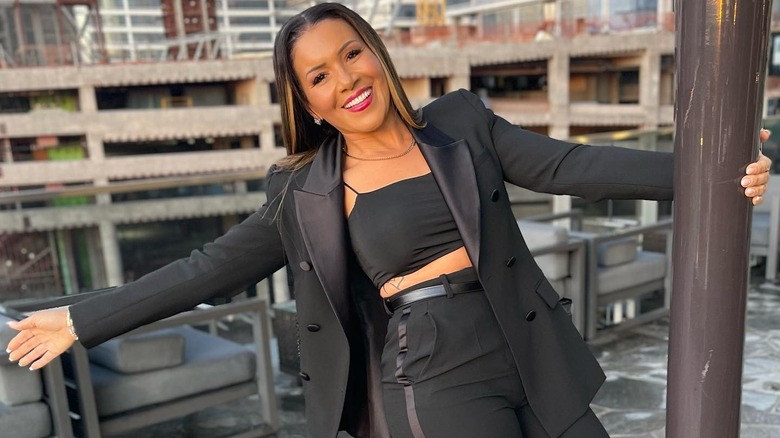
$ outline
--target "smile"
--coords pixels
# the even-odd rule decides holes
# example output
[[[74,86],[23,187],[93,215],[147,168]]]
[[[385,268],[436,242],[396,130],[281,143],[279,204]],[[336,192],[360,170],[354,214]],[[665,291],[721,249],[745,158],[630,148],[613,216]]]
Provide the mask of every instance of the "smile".
[[[352,110],[354,111],[361,110],[368,106],[371,103],[372,89],[368,87],[357,95],[349,100],[343,107],[348,110]]]

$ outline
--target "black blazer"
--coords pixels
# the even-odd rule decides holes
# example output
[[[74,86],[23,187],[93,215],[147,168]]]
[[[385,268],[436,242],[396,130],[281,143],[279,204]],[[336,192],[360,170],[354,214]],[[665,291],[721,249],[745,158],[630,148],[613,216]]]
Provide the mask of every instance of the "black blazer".
[[[322,144],[313,162],[297,172],[270,171],[268,181],[268,202],[249,218],[212,243],[184,258],[103,296],[74,305],[70,310],[81,341],[87,348],[136,327],[192,307],[215,295],[227,294],[263,278],[288,263],[292,269],[298,312],[301,364],[309,430],[313,437],[333,438],[341,428],[358,437],[390,437],[383,417],[379,365],[387,320],[377,289],[356,264],[349,242],[344,210],[340,136]],[[520,129],[486,109],[476,96],[462,89],[444,96],[422,109],[427,126],[413,133],[450,209],[518,367],[530,406],[551,437],[557,437],[585,412],[604,379],[603,372],[560,305],[558,296],[534,261],[514,220],[505,188],[505,181],[540,192],[575,195],[588,199],[672,199],[673,163],[671,154],[569,144]]]

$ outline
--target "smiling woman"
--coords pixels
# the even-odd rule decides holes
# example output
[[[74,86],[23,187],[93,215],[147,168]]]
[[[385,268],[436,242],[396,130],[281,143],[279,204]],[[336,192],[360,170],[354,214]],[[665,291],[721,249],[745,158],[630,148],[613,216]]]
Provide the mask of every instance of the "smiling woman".
[[[389,87],[378,59],[362,40],[355,30],[342,20],[329,19],[317,23],[298,39],[293,50],[294,70],[306,97],[312,117],[325,121],[345,135],[362,133],[371,135],[381,130],[406,129],[397,114],[390,114],[392,107],[390,100]]]
[[[387,438],[517,438],[600,438],[608,435],[588,405],[604,380],[603,372],[559,302],[559,297],[535,262],[516,224],[504,185],[506,181],[539,192],[574,195],[588,199],[672,199],[673,155],[563,142],[522,130],[486,109],[478,97],[464,89],[448,93],[421,110],[411,108],[382,41],[368,23],[343,5],[323,2],[288,20],[275,42],[274,64],[282,111],[282,132],[289,155],[268,173],[268,201],[256,213],[202,250],[110,292],[63,309],[39,312],[13,326],[22,331],[9,343],[10,358],[38,369],[77,341],[89,347],[149,322],[189,308],[211,297],[233,293],[288,264],[293,275],[300,332],[300,361],[309,430],[315,438],[334,438],[341,429],[356,437]],[[764,157],[734,172],[755,204],[765,192],[770,161]]]
[[[279,164],[286,168],[296,168],[311,161],[318,146],[328,137],[338,132],[344,118],[327,109],[344,106],[350,100],[363,95],[371,100],[362,105],[360,100],[351,103],[353,112],[365,110],[369,105],[375,108],[384,108],[385,114],[398,116],[405,127],[422,128],[424,124],[418,111],[413,109],[406,96],[386,48],[371,26],[348,8],[329,7],[311,8],[290,19],[277,36],[274,57],[274,65],[280,99],[287,104],[282,106],[282,116],[284,120],[283,138],[290,157]],[[339,81],[353,81],[356,76],[361,77],[363,89],[353,88],[353,83],[347,84],[350,93],[338,95]],[[371,124],[370,120],[350,123]],[[382,109],[371,109],[378,114]]]

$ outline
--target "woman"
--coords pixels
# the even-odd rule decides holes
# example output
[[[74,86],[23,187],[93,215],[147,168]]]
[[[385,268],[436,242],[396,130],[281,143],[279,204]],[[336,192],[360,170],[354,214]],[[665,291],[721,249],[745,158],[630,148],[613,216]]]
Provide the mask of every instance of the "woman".
[[[341,428],[358,437],[599,437],[608,436],[588,406],[605,376],[558,302],[559,298],[533,260],[517,228],[504,187],[504,180],[538,191],[575,195],[590,199],[670,199],[672,195],[672,155],[569,144],[523,131],[489,112],[474,95],[463,90],[446,95],[418,112],[411,108],[380,38],[364,20],[340,4],[319,4],[288,21],[277,38],[273,61],[282,104],[284,140],[290,154],[268,176],[268,202],[256,213],[202,250],[105,295],[62,309],[40,312],[12,326],[22,331],[9,343],[10,359],[37,370],[77,340],[89,347],[143,324],[180,312],[216,295],[231,293],[289,264],[293,273],[300,331],[301,376],[305,390],[307,422],[313,437],[334,437]],[[746,195],[758,204],[767,184],[768,158],[747,166]]]

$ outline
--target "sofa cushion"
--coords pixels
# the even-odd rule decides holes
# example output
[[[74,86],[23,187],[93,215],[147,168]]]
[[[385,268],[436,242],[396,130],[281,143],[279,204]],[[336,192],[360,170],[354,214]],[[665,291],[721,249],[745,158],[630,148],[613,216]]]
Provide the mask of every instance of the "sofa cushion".
[[[7,326],[7,322],[15,320],[4,315],[0,314],[0,343],[3,347],[3,349],[7,348],[8,344],[19,331],[14,330]],[[0,366],[7,365],[12,363],[9,359],[7,354],[0,354]]]
[[[7,354],[2,354],[0,361],[0,403],[11,406],[19,405],[40,400],[42,397],[42,384],[39,370],[31,373],[27,368],[19,367],[16,363],[9,360]],[[13,320],[4,315],[0,315],[0,345],[7,346],[8,342],[19,332],[8,327],[6,322]]]
[[[604,242],[598,245],[597,251],[598,265],[602,267],[610,267],[628,263],[636,259],[638,251],[638,241],[635,235],[623,238]]]
[[[568,230],[563,227],[538,222],[518,220],[517,223],[528,247],[531,251],[541,248],[558,244],[562,244],[567,242],[569,237]],[[543,255],[535,257],[536,262],[546,277],[550,280],[559,280],[565,278],[569,275],[569,259],[568,252],[562,252]]]
[[[110,340],[90,349],[88,353],[90,361],[116,372],[123,373],[135,373],[170,367],[179,366],[184,362],[184,337],[174,329],[167,329],[130,336]]]
[[[187,327],[173,329],[185,339],[184,363],[177,367],[161,369],[141,373],[121,374],[96,364],[90,364],[90,368],[98,414],[102,417],[157,403],[161,403],[215,389],[253,380],[255,376],[255,354],[250,349],[224,339]]]
[[[31,372],[28,368],[19,366],[15,364],[0,367],[0,403],[12,406],[19,405],[40,400],[43,395],[40,371]]]
[[[51,418],[49,409],[46,404],[38,402],[39,403],[30,403],[19,406],[8,406],[0,403],[0,436],[18,438],[41,438],[50,436],[52,431]]]
[[[637,253],[636,259],[632,262],[612,267],[604,267],[598,269],[598,282],[599,286],[598,291],[599,295],[607,294],[660,279],[665,277],[667,269],[666,254],[644,251]]]
[[[40,371],[31,372],[27,367],[20,367],[14,363],[0,366],[0,402],[7,405],[14,406],[36,401],[42,399],[42,385]]]

